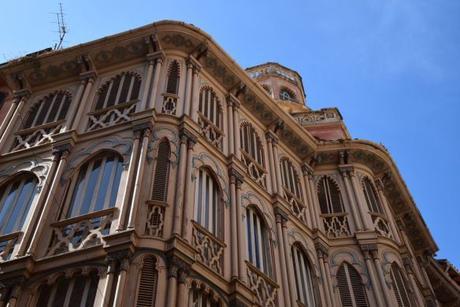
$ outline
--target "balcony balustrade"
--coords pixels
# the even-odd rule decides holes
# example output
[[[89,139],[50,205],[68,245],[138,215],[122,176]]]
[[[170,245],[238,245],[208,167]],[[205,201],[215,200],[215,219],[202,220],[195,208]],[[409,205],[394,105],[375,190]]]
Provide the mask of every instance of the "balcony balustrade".
[[[256,161],[247,153],[243,150],[241,150],[241,157],[242,161],[245,165],[247,167],[247,171],[251,178],[257,183],[264,188],[266,188],[266,172],[262,165],[261,165]]]
[[[133,100],[128,102],[120,104],[113,105],[109,107],[89,113],[89,121],[87,131],[92,131],[97,129],[109,127],[119,123],[130,121],[131,114],[135,112],[136,106],[138,100]]]
[[[201,262],[219,274],[223,274],[223,256],[226,245],[207,230],[196,222],[191,222],[193,223],[193,227],[192,244],[197,251],[197,260]]]
[[[222,149],[222,143],[223,135],[224,135],[223,131],[207,118],[200,112],[198,112],[198,123],[200,126],[202,135],[212,144],[219,149]]]
[[[37,126],[30,128],[24,129],[15,133],[15,139],[13,144],[12,151],[18,151],[16,150],[26,149],[44,144],[53,142],[53,136],[63,131],[65,119],[59,121],[45,124]]]
[[[256,294],[256,300],[259,306],[269,307],[278,305],[277,304],[276,300],[277,296],[278,286],[275,281],[265,274],[259,270],[253,265],[249,262],[246,262],[247,266],[248,284],[249,288]]]
[[[0,236],[0,262],[10,260],[14,255],[14,250],[17,245],[20,241],[22,237],[23,233],[20,231]]]
[[[375,231],[380,235],[387,238],[392,239],[393,237],[388,222],[385,217],[382,214],[370,212],[371,217]]]
[[[302,201],[295,195],[288,190],[288,189],[284,187],[283,190],[285,200],[286,199],[290,206],[291,212],[300,220],[305,223],[306,223],[305,218],[305,206],[304,206]]]
[[[347,214],[347,213],[343,212],[341,213],[321,214],[323,221],[324,228],[327,236],[333,238],[346,237],[351,235]]]

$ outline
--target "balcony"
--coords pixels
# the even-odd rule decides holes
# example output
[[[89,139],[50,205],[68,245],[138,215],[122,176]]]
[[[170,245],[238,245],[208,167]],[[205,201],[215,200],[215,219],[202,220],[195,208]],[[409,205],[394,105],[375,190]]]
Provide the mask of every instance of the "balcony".
[[[197,223],[192,221],[193,228],[192,239],[192,244],[197,251],[197,260],[204,264],[213,270],[217,273],[221,275],[223,274],[223,256],[226,245],[206,229]]]
[[[370,213],[375,231],[380,235],[387,238],[392,239],[393,239],[393,236],[390,229],[388,222],[385,217],[385,216],[379,213],[368,212]]]
[[[348,214],[344,212],[339,213],[321,214],[321,217],[323,220],[324,229],[328,237],[333,238],[347,237],[351,235],[348,219]]]
[[[11,259],[13,256],[15,251],[14,250],[17,245],[21,240],[23,234],[21,231],[17,231],[19,232],[16,232],[0,236],[0,262],[6,261]]]
[[[241,150],[241,158],[243,163],[244,163],[247,168],[247,172],[254,181],[258,184],[264,188],[266,188],[266,173],[264,168],[247,153],[243,150]]]
[[[304,206],[302,201],[295,195],[289,191],[286,187],[283,187],[284,198],[287,200],[290,206],[291,212],[300,220],[304,223],[306,223],[305,216],[305,206]]]
[[[15,138],[13,146],[11,151],[15,151],[23,149],[26,149],[44,144],[53,142],[53,136],[63,131],[64,127],[65,120],[60,120],[60,121],[48,123],[30,128],[24,129],[20,131],[15,133]]]
[[[269,307],[278,305],[276,301],[277,296],[278,286],[275,281],[259,270],[253,265],[249,262],[246,262],[247,266],[248,284],[249,288],[254,292],[256,296],[256,300],[259,306]]]
[[[115,125],[119,123],[126,122],[131,120],[130,115],[135,112],[136,106],[138,100],[133,100],[128,102],[120,104],[113,105],[109,107],[92,112],[88,114],[89,118],[89,121],[87,129],[88,132],[99,129],[109,127]]]
[[[224,135],[223,131],[207,118],[200,112],[198,112],[198,123],[200,126],[202,135],[213,145],[217,148],[221,150],[222,150],[222,143],[223,135]]]
[[[116,207],[90,213],[84,215],[62,220],[50,225],[53,229],[53,239],[47,252],[47,256],[76,251],[98,245],[102,244],[103,236],[109,234],[112,222],[116,217],[117,211]]]

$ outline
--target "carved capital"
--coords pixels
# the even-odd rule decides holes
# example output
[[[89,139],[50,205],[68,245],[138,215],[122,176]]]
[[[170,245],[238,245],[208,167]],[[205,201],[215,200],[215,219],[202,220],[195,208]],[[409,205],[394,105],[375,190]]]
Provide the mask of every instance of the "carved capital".
[[[240,102],[237,97],[230,93],[226,96],[226,98],[227,104],[232,107],[238,109],[240,106]]]
[[[340,164],[338,167],[339,171],[344,178],[349,176],[352,177],[355,175],[354,167],[352,165],[346,164]]]
[[[196,58],[190,55],[187,59],[186,64],[187,64],[187,68],[189,68],[193,69],[193,73],[196,74],[198,74],[201,70],[202,66]]]
[[[377,244],[376,244],[370,243],[372,244],[361,244],[360,247],[363,253],[366,252],[376,252],[378,251],[378,247]]]
[[[193,149],[194,146],[197,142],[197,137],[191,131],[184,127],[183,126],[180,130],[179,136],[180,136],[181,143],[186,144],[188,149]]]
[[[52,153],[53,155],[55,160],[64,159],[66,159],[70,153],[72,148],[73,148],[73,144],[69,143],[60,143],[62,144],[54,145],[53,144]]]
[[[277,223],[282,223],[282,226],[285,227],[288,219],[288,215],[285,211],[278,207],[275,207],[274,211],[275,211],[276,224]]]
[[[179,282],[181,282],[181,279],[185,281],[189,274],[190,270],[190,265],[180,258],[174,255],[171,254],[167,256],[168,274],[168,278],[179,278]]]
[[[308,176],[310,179],[313,175],[314,171],[313,169],[309,164],[305,163],[302,166],[302,171],[304,175],[304,176]]]
[[[21,89],[17,90],[14,90],[13,93],[13,97],[15,98],[13,101],[13,103],[19,102],[22,99],[26,99],[30,97],[31,95],[31,91],[28,89]]]
[[[232,166],[230,166],[228,171],[229,171],[230,182],[237,185],[237,188],[240,188],[244,180],[244,176],[235,168]]]
[[[328,256],[328,247],[324,244],[321,242],[315,242],[315,248],[317,252],[319,258],[321,258],[326,259]]]
[[[278,144],[279,140],[278,136],[271,130],[270,130],[266,132],[265,136],[267,140],[269,143],[273,143],[273,145],[274,145]]]

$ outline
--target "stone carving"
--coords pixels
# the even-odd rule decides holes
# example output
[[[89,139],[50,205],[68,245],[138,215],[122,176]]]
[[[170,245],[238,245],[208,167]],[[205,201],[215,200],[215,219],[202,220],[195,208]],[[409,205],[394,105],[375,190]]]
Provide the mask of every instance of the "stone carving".
[[[276,302],[277,294],[277,290],[278,286],[267,276],[254,267],[249,263],[247,263],[248,284],[250,289],[256,294],[256,298],[257,302],[260,306],[273,307],[277,305],[277,300]]]
[[[222,265],[223,267],[223,256],[225,244],[216,238],[210,233],[198,224],[194,223],[193,234],[193,239],[192,241],[193,245],[197,251],[197,260],[201,262],[218,273],[219,274],[223,273]]]
[[[63,131],[63,121],[61,121],[43,125],[29,129],[24,130],[17,133],[15,137],[15,141],[13,147],[11,151],[15,151],[23,149],[27,149],[32,147],[54,142],[53,141],[53,136]]]
[[[335,238],[342,237],[346,237],[351,235],[349,224],[347,216],[347,213],[333,213],[331,214],[323,214],[322,217],[324,225],[325,231],[328,237]]]
[[[168,93],[164,93],[163,96],[163,100],[161,109],[161,113],[167,114],[170,115],[176,115],[178,98],[177,95]]]
[[[265,189],[266,187],[266,173],[264,168],[248,154],[243,150],[240,150],[241,154],[241,158],[242,162],[246,165],[247,169],[247,172],[254,181],[260,185]]]
[[[341,120],[340,116],[338,113],[336,109],[321,109],[321,110],[304,113],[296,114],[294,115],[295,119],[299,122],[299,124],[303,126],[313,124],[315,124],[333,122],[337,122]]]
[[[92,131],[97,129],[109,127],[119,123],[126,122],[131,120],[130,115],[135,112],[136,106],[136,100],[131,102],[122,104],[115,105],[89,114],[89,121],[87,131]]]
[[[150,236],[157,237],[162,237],[163,233],[164,221],[165,208],[163,204],[154,203],[150,203],[148,209],[148,210],[145,233]]]
[[[219,149],[222,150],[222,142],[224,134],[222,130],[218,127],[211,121],[204,116],[201,112],[198,112],[198,123],[200,126],[202,135],[213,145]]]

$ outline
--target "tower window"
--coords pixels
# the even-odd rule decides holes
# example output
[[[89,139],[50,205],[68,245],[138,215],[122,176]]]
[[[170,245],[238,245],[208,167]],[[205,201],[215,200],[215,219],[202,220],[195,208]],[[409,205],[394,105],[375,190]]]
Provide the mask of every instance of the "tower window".
[[[294,92],[286,88],[282,88],[280,91],[279,96],[280,99],[284,101],[294,101],[296,100]]]

